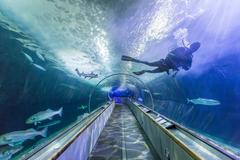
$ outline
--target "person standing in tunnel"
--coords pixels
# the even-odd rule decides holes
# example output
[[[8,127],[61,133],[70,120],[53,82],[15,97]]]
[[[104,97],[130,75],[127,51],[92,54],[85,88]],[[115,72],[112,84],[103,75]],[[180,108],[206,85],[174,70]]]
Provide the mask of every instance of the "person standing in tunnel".
[[[145,73],[158,73],[167,72],[167,74],[169,74],[169,70],[173,70],[175,72],[173,76],[175,76],[179,70],[181,68],[185,70],[189,70],[191,67],[192,63],[193,53],[197,51],[200,47],[200,43],[199,42],[195,42],[191,44],[190,47],[186,47],[184,44],[184,47],[179,47],[169,52],[165,59],[160,59],[159,61],[151,62],[143,61],[124,55],[122,56],[121,60],[124,61],[129,61],[137,63],[141,63],[149,66],[156,67],[158,67],[156,69],[152,70],[145,70],[134,72],[133,73],[137,75],[141,75]]]

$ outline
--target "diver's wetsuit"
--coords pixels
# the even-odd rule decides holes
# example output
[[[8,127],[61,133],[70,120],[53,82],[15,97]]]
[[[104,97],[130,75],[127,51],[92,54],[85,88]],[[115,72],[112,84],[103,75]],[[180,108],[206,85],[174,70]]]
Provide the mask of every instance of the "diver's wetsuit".
[[[192,62],[192,57],[193,57],[192,53],[193,53],[189,48],[185,47],[180,47],[176,48],[176,49],[172,51],[166,56],[165,61],[168,66],[170,66],[170,68],[174,70],[179,70],[177,69],[181,67],[185,70],[189,70],[191,68]]]
[[[185,70],[189,70],[192,64],[192,53],[195,52],[190,49],[186,47],[179,47],[175,49],[168,54],[165,59],[161,59],[158,61],[154,62],[150,62],[138,60],[128,56],[122,56],[122,60],[125,61],[131,61],[137,63],[142,63],[148,65],[148,66],[157,67],[156,69],[152,70],[144,70],[137,72],[133,72],[134,74],[139,75],[146,73],[146,72],[151,73],[156,73],[167,72],[169,75],[169,70],[172,69],[172,70],[178,72],[180,67],[184,69]]]

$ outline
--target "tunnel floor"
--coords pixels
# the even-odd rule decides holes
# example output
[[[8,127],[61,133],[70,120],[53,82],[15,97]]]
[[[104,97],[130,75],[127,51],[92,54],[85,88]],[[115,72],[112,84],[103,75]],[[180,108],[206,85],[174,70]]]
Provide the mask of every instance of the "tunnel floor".
[[[157,159],[154,151],[150,149],[149,144],[142,131],[137,121],[133,115],[128,107],[123,105],[117,105],[108,121],[99,138],[97,143],[94,148],[89,158],[91,160],[122,160],[129,159],[134,160],[145,159],[152,160]]]

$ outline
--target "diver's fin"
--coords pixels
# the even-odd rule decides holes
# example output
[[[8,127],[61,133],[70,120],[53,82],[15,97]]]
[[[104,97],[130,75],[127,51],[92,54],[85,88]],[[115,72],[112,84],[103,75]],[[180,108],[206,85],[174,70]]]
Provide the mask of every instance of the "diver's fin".
[[[140,71],[136,72],[132,72],[136,75],[141,75],[145,73],[145,71]]]
[[[123,55],[121,58],[122,61],[135,61],[135,59],[129,56],[127,56]]]
[[[190,99],[188,97],[187,99],[187,103],[191,103]]]

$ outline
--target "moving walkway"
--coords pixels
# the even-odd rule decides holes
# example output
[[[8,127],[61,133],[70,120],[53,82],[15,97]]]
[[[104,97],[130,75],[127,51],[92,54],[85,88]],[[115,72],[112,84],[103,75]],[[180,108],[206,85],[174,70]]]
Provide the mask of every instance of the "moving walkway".
[[[202,159],[209,160],[223,160],[240,159],[237,155],[227,151],[208,141],[194,133],[182,127],[178,124],[155,112],[143,105],[129,99],[125,99],[122,104],[115,104],[115,102],[108,102],[96,110],[91,113],[86,117],[76,122],[48,142],[43,145],[39,146],[28,153],[21,157],[21,159],[40,160],[54,159],[61,160],[128,160],[138,160],[142,159],[151,160],[198,160]]]

